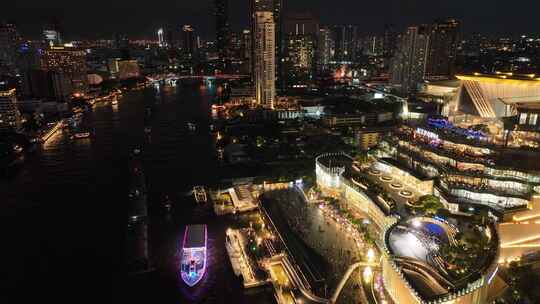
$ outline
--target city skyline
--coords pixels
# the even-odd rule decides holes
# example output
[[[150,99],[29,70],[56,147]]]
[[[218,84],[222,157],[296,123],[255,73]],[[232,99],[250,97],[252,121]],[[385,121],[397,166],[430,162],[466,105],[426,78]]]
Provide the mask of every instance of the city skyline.
[[[53,16],[61,20],[68,39],[108,38],[115,33],[122,33],[138,38],[154,38],[156,29],[162,26],[171,25],[180,28],[184,24],[192,24],[203,38],[214,38],[214,20],[209,12],[213,9],[213,1],[209,0],[195,2],[176,2],[162,0],[154,1],[151,6],[142,3],[118,1],[111,3],[98,0],[90,7],[84,7],[85,14],[80,13],[80,4],[62,0],[58,0],[46,4],[36,1],[28,1],[24,3],[5,3],[5,9],[0,14],[0,20],[14,21],[18,25],[24,37],[39,38],[44,23],[48,23]],[[321,24],[359,24],[361,33],[382,33],[384,24],[391,23],[402,29],[411,24],[431,23],[435,19],[456,18],[462,21],[464,33],[480,32],[486,34],[495,34],[513,36],[524,34],[535,35],[534,13],[540,4],[523,1],[515,2],[511,5],[483,0],[470,3],[463,0],[433,4],[426,0],[418,0],[407,3],[393,0],[363,3],[349,0],[339,0],[331,2],[321,2],[314,5],[305,0],[297,0],[284,2],[285,11],[295,11],[310,10],[320,17]],[[230,19],[232,30],[237,31],[249,27],[247,0],[230,2]],[[527,4],[529,9],[523,11],[520,2]],[[504,17],[498,16],[500,11],[506,12]],[[505,22],[494,22],[503,18]],[[99,23],[94,20],[99,15]],[[463,11],[465,4],[469,9]]]
[[[456,0],[318,1],[302,0],[94,1],[83,7],[80,2],[61,0],[42,1],[29,0],[23,4],[7,3],[0,13],[0,208],[6,232],[5,303],[70,302],[81,297],[99,303],[106,299],[120,303],[371,304],[507,304],[540,303],[540,290],[533,287],[540,278],[540,32],[533,16],[540,4]]]

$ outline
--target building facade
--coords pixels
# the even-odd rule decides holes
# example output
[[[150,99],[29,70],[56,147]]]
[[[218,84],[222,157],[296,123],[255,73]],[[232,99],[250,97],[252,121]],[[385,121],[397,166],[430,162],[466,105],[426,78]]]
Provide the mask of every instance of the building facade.
[[[58,100],[68,100],[71,95],[78,94],[85,94],[88,89],[88,82],[86,60],[86,54],[83,50],[67,47],[51,47],[43,51],[40,60],[40,69],[49,74],[54,86],[55,95]]]
[[[218,54],[219,60],[224,64],[228,57],[229,53],[230,34],[229,11],[229,5],[228,0],[215,0],[216,34],[216,46]]]
[[[19,130],[21,127],[21,116],[17,104],[16,89],[12,89],[10,90],[6,90],[0,91],[0,131],[11,130]]]
[[[19,46],[21,42],[21,38],[15,25],[11,23],[0,23],[0,68],[4,68],[6,72],[13,72],[15,69],[17,57],[17,51]]]
[[[276,72],[275,55],[275,25],[273,16],[273,12],[256,12],[255,36],[254,45],[255,50],[254,59],[255,76],[256,98],[257,105],[269,108],[273,108],[273,105],[276,94],[275,79]]]
[[[429,43],[429,28],[426,26],[412,26],[407,29],[406,33],[402,34],[398,41],[398,50],[392,60],[390,74],[391,72],[391,83],[400,87],[402,92],[415,91],[418,83],[423,81],[425,74]]]
[[[442,22],[437,22],[432,25],[430,31],[430,37],[428,57],[426,65],[426,72],[425,78],[428,80],[433,80],[450,79],[455,73],[455,68],[457,53],[457,48],[459,40],[459,24],[457,20],[453,19]]]

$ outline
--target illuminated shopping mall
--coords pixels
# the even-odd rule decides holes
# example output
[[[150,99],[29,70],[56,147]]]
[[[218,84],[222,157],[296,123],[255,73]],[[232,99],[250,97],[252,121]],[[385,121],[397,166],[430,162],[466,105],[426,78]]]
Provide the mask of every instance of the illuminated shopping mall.
[[[321,190],[328,195],[341,195],[351,210],[368,216],[381,237],[376,243],[382,253],[381,263],[385,289],[396,303],[485,303],[494,296],[490,292],[491,286],[495,281],[498,267],[499,239],[495,225],[483,226],[449,214],[444,218],[437,216],[416,216],[414,202],[420,197],[433,191],[433,182],[426,182],[418,180],[407,171],[393,165],[391,160],[379,159],[363,167],[344,154],[325,154],[316,159],[317,182]],[[475,242],[466,243],[456,236],[473,233],[481,246],[474,247]],[[381,185],[389,195],[375,194],[372,190],[375,184]],[[463,252],[459,248],[470,248],[471,251]],[[451,258],[462,256],[458,262]]]

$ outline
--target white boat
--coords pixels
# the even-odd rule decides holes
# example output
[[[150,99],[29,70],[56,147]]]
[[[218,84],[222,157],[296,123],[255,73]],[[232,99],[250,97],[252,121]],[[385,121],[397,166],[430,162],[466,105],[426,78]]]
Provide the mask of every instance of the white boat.
[[[182,280],[189,286],[192,287],[201,281],[206,271],[207,247],[207,225],[191,225],[186,227],[182,247],[180,271]]]
[[[82,139],[89,138],[91,134],[89,133],[91,132],[79,132],[75,133],[72,137],[74,139]]]

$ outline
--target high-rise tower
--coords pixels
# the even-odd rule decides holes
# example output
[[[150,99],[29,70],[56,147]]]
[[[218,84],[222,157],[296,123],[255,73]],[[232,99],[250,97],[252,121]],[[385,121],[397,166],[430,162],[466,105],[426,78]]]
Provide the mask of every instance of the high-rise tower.
[[[256,98],[257,104],[269,108],[273,108],[275,96],[275,78],[276,69],[275,62],[276,58],[275,39],[275,25],[272,12],[268,11],[264,11],[255,13],[254,57],[254,75],[256,91]]]
[[[225,68],[227,59],[229,54],[230,31],[229,16],[229,11],[228,0],[215,0],[215,6],[216,28],[216,45],[219,58]]]
[[[459,38],[459,22],[453,19],[450,19],[443,22],[436,22],[431,26],[430,33],[430,43],[427,63],[426,64],[426,73],[425,77],[429,80],[448,79],[455,74],[455,64],[457,53],[457,46]]]

